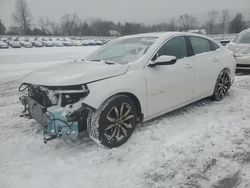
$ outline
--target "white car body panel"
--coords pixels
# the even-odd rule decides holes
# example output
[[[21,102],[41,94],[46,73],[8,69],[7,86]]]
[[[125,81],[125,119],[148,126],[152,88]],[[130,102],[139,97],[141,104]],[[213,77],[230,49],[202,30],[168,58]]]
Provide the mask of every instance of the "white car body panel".
[[[131,71],[125,74],[115,77],[108,79],[101,80],[100,82],[95,82],[88,84],[88,87],[90,92],[88,96],[84,99],[84,103],[88,104],[88,105],[98,109],[102,103],[110,97],[116,94],[121,93],[128,93],[133,94],[140,102],[142,114],[143,113],[145,117],[148,114],[147,109],[147,100],[146,87],[145,78],[143,73],[143,69],[139,73],[137,72]]]
[[[117,64],[113,65],[108,65],[104,63],[98,62],[87,62],[79,60],[80,61],[75,61],[63,64],[60,66],[53,66],[46,68],[40,70],[29,74],[24,77],[23,80],[24,83],[28,83],[33,82],[31,83],[37,85],[50,86],[63,86],[78,85],[106,78],[115,76],[126,73],[128,66],[126,65],[121,65]]]
[[[148,104],[150,107],[148,110],[148,116],[154,116],[158,114],[168,110],[183,103],[188,101],[192,101],[193,95],[193,87],[194,67],[189,63],[188,58],[184,58],[179,60],[173,65],[166,66],[146,67],[145,70],[145,74],[147,86]]]
[[[226,67],[229,69],[231,74],[232,74],[232,78],[234,78],[235,67],[236,61],[232,58],[232,53],[228,52],[226,54],[225,49],[221,48],[215,51],[199,54],[192,57],[193,62],[194,61],[195,65],[195,69],[194,90],[194,98],[201,98],[209,96],[213,94],[214,89],[217,77],[221,71],[222,70]],[[235,64],[229,65],[228,62],[235,62]]]
[[[84,103],[96,109],[98,109],[105,100],[114,95],[120,93],[128,93],[134,96],[139,100],[141,108],[141,112],[144,116],[144,120],[148,120],[172,110],[190,103],[196,100],[212,95],[217,78],[220,72],[226,68],[230,70],[230,75],[232,82],[234,79],[234,74],[236,61],[231,53],[221,45],[209,38],[208,39],[216,43],[220,48],[217,50],[181,59],[172,65],[168,65],[152,67],[147,66],[150,62],[153,56],[164,42],[172,38],[178,36],[192,36],[207,37],[193,34],[176,32],[170,33],[153,33],[128,36],[121,38],[146,37],[158,37],[157,41],[148,49],[147,53],[135,62],[131,62],[125,65],[115,64],[108,65],[103,62],[74,62],[65,64],[60,66],[47,68],[28,75],[23,79],[23,82],[37,85],[50,86],[65,86],[83,84],[87,84],[89,91],[88,96],[82,100]]]

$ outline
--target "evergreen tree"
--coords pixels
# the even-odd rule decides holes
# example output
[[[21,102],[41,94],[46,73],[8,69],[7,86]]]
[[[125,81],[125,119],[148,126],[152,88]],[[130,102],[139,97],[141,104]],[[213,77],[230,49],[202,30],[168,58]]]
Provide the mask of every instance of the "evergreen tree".
[[[244,16],[240,13],[238,13],[233,19],[230,24],[229,27],[229,32],[232,33],[238,33],[245,29],[246,27],[243,17]]]
[[[0,18],[0,35],[6,34],[5,33],[6,29],[4,25],[1,20]]]

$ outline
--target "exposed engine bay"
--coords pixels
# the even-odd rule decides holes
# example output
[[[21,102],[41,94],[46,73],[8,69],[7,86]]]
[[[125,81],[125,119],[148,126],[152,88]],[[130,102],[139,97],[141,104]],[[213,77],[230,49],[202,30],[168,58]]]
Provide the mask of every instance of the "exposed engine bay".
[[[19,98],[24,106],[24,110],[21,116],[34,119],[43,126],[44,130],[44,143],[47,143],[47,141],[57,138],[62,138],[65,140],[69,139],[75,141],[78,139],[79,133],[84,131],[87,127],[87,117],[90,110],[92,110],[91,108],[83,103],[83,99],[90,93],[86,85],[64,86],[41,86],[24,83],[19,86],[19,91],[24,94]]]

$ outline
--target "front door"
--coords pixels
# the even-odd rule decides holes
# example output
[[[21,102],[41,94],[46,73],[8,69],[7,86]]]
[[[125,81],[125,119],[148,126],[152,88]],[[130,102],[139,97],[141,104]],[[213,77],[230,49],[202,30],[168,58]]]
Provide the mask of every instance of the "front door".
[[[146,67],[145,72],[146,82],[147,88],[148,110],[148,116],[150,117],[161,114],[169,110],[182,105],[191,101],[193,97],[194,77],[194,64],[188,56],[186,41],[184,37],[176,37],[166,42],[159,50],[156,54],[152,61],[158,57],[162,55],[169,55],[177,57],[177,62],[172,65],[162,65],[151,67]]]

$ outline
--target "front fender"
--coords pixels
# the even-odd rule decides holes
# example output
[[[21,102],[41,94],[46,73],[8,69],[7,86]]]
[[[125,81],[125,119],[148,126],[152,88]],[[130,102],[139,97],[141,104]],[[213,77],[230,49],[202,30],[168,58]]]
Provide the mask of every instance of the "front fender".
[[[90,92],[88,96],[84,99],[84,103],[96,109],[98,109],[105,100],[114,95],[120,93],[128,93],[132,94],[137,97],[140,103],[141,109],[141,111],[146,117],[147,113],[147,101],[145,77],[144,76],[143,70],[139,71],[137,71],[129,72],[125,74],[115,77],[103,80],[102,80],[88,84],[88,88]]]

